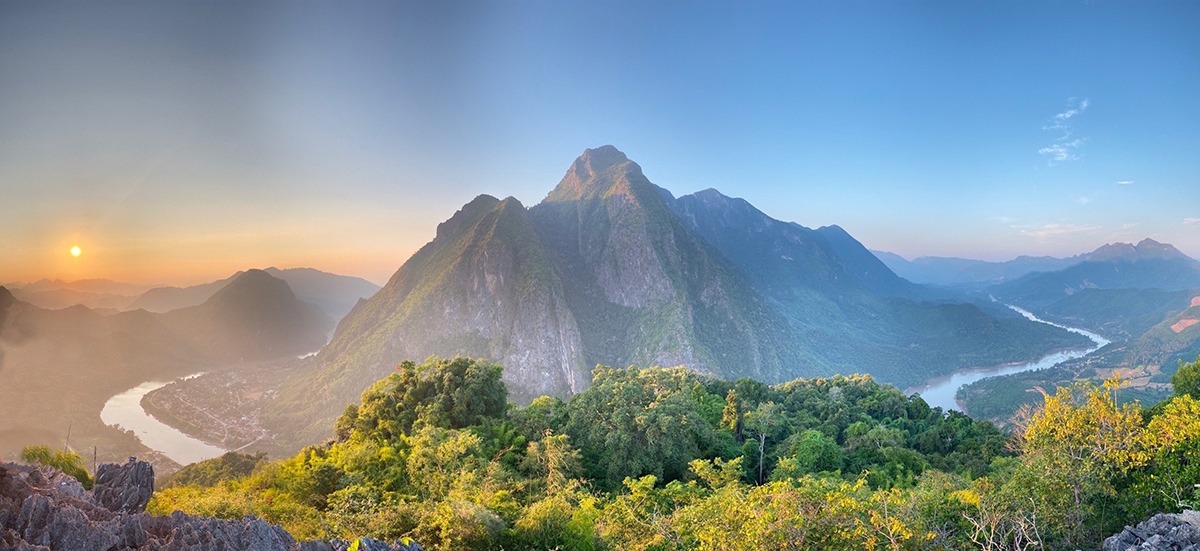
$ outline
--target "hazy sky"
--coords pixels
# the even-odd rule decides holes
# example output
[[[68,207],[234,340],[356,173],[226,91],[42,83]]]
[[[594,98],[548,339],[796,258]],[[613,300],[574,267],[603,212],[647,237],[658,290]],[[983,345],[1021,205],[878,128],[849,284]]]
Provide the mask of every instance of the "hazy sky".
[[[541,201],[583,149],[612,143],[640,164],[651,181],[679,195],[710,187],[746,199],[774,217],[813,227],[838,223],[869,247],[903,254],[1006,259],[1021,254],[1073,255],[1113,241],[1161,240],[1200,258],[1200,2],[1194,2],[660,2],[507,1],[503,2],[0,2],[0,283],[44,277],[105,277],[140,282],[192,283],[215,279],[247,267],[308,266],[383,281],[456,210],[480,193],[516,197],[528,206]]]

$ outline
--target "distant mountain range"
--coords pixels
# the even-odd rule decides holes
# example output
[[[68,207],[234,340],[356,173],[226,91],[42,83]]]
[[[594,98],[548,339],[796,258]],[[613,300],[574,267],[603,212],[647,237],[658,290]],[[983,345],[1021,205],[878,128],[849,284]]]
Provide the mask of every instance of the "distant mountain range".
[[[997,262],[951,257],[926,256],[908,260],[896,254],[884,251],[872,251],[880,260],[898,275],[914,283],[955,287],[975,287],[1001,283],[1029,273],[1052,271],[1067,267],[1077,262],[1076,257],[1064,258],[1020,256],[1009,261]]]
[[[1195,361],[1200,354],[1200,263],[1169,245],[1146,239],[1136,244],[1112,243],[1070,259],[1074,263],[1056,270],[1030,273],[983,289],[994,298],[1029,309],[1044,319],[1096,332],[1113,341],[1095,353],[1053,368],[977,382],[963,390],[962,396],[972,413],[1005,419],[1022,404],[1036,402],[1037,390],[1068,384],[1081,377],[1107,376],[1104,369],[1119,369],[1129,380],[1131,386],[1121,391],[1136,399],[1152,402],[1168,395],[1170,378],[1180,362]]]
[[[708,190],[678,198],[648,181],[638,165],[610,145],[584,152],[542,202],[528,209],[514,198],[477,197],[437,228],[436,237],[405,263],[378,294],[356,306],[340,323],[331,343],[320,352],[310,374],[288,382],[265,412],[265,422],[301,441],[317,441],[327,433],[332,417],[398,362],[432,355],[485,357],[503,364],[512,399],[525,401],[542,394],[564,396],[588,386],[593,365],[683,365],[700,372],[731,379],[746,376],[769,382],[841,372],[869,372],[884,380],[906,386],[956,369],[1032,358],[1050,349],[1086,344],[1082,337],[986,307],[948,300],[949,294],[902,280],[845,231],[835,226],[815,230],[770,218],[745,201]]]
[[[1147,239],[1135,245],[1120,243],[1106,245],[1090,253],[1075,258],[1080,261],[1056,271],[1031,273],[989,288],[989,292],[1003,300],[1017,303],[1027,307],[1039,307],[1046,306],[1086,289],[1144,289],[1179,290],[1200,287],[1200,262],[1186,256],[1172,246]]]
[[[127,441],[131,438],[101,424],[99,414],[105,399],[148,380],[170,378],[239,362],[306,353],[320,348],[334,322],[316,306],[299,300],[286,283],[261,270],[250,270],[233,278],[224,288],[200,304],[162,314],[141,310],[104,314],[80,305],[59,309],[44,309],[19,300],[5,288],[0,286],[0,388],[9,389],[0,400],[0,456],[12,455],[23,445],[64,442],[74,426],[73,445],[83,447],[106,438],[104,449],[112,450],[115,442]]]
[[[1137,244],[1121,243],[1107,244],[1093,251],[1066,258],[1020,256],[1009,261],[997,262],[949,257],[920,257],[910,260],[890,252],[872,251],[874,255],[898,275],[912,282],[943,286],[979,288],[1010,283],[1014,280],[1040,272],[1058,272],[1083,263],[1100,264],[1114,262],[1129,264],[1142,261],[1160,261],[1178,264],[1161,273],[1153,262],[1140,265],[1145,268],[1141,274],[1124,274],[1116,279],[1104,277],[1108,286],[1121,286],[1145,288],[1159,286],[1174,288],[1191,281],[1194,276],[1187,270],[1178,270],[1197,263],[1169,244],[1158,243],[1150,238]],[[1091,270],[1083,269],[1077,273],[1086,279]],[[1074,282],[1085,287],[1089,284],[1081,280]],[[1076,290],[1084,287],[1071,287],[1068,281],[1063,291],[1069,287]],[[1157,278],[1176,278],[1153,281]],[[1009,288],[1020,287],[1020,283]]]
[[[237,272],[229,277],[208,283],[185,287],[152,287],[100,279],[70,281],[54,280],[42,280],[28,284],[12,284],[6,285],[16,298],[44,308],[54,309],[80,305],[95,309],[121,311],[142,309],[152,312],[160,313],[201,304],[245,272]],[[333,274],[309,268],[280,269],[272,267],[262,271],[287,282],[300,299],[318,305],[329,317],[339,320],[361,299],[369,297],[379,290],[379,286],[360,278]]]

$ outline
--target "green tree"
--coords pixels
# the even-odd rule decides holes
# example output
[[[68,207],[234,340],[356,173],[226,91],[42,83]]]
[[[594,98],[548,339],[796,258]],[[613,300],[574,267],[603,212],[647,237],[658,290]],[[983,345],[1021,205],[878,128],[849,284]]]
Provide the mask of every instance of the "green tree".
[[[397,366],[396,372],[379,381],[362,394],[361,404],[356,408],[348,407],[337,422],[339,437],[357,431],[384,440],[390,440],[410,432],[419,420],[429,425],[455,429],[459,429],[478,424],[489,418],[501,418],[506,408],[507,390],[501,379],[502,366],[484,361],[458,357],[450,360],[432,357],[418,365],[408,360]]]
[[[615,369],[599,366],[594,371],[593,387],[574,396],[568,405],[567,433],[581,449],[589,476],[608,488],[616,488],[624,478],[651,475],[658,479],[674,480],[686,475],[691,460],[702,456],[716,444],[714,429],[699,411],[693,391],[702,384],[694,372],[683,368]]]
[[[1180,363],[1176,372],[1172,377],[1171,381],[1174,388],[1175,396],[1187,395],[1200,400],[1200,356],[1198,356],[1195,362],[1189,363]]]
[[[789,441],[786,458],[790,459],[787,475],[794,478],[804,474],[826,471],[837,472],[841,470],[843,457],[842,451],[835,441],[817,430],[809,429],[792,436]]]
[[[746,416],[745,423],[746,430],[754,437],[757,448],[756,465],[756,481],[761,484],[766,480],[766,468],[767,440],[780,440],[787,431],[787,420],[784,408],[780,405],[773,402],[763,402]]]
[[[1144,441],[1141,410],[1136,404],[1118,405],[1114,396],[1120,382],[1113,378],[1100,387],[1087,383],[1078,383],[1073,387],[1061,388],[1052,396],[1046,396],[1043,406],[1031,416],[1019,435],[1022,454],[1020,465],[1009,482],[1011,491],[1029,502],[1044,530],[1040,532],[1054,544],[1072,548],[1088,544],[1107,528],[1096,513],[1096,506],[1111,499],[1115,492],[1113,482],[1134,468],[1144,465],[1150,459]]]

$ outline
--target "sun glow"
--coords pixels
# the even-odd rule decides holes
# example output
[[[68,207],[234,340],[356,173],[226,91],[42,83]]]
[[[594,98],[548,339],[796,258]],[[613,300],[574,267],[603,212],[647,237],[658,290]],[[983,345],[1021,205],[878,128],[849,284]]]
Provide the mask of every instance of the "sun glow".
[[[73,257],[80,257],[82,253],[82,249],[77,245],[70,247],[69,253]]]

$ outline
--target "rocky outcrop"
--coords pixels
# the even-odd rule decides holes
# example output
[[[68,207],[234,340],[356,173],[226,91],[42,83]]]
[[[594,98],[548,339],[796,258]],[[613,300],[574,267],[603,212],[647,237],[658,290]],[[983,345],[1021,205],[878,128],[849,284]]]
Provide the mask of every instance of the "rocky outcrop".
[[[352,544],[344,541],[314,541],[299,543],[280,527],[255,517],[233,520],[195,517],[177,511],[169,516],[151,516],[143,511],[153,489],[153,468],[149,463],[132,458],[124,465],[105,464],[99,467],[94,492],[88,492],[77,480],[54,469],[13,463],[0,463],[0,551],[62,551],[84,550],[107,551],[142,550],[153,551],[232,550],[277,551],[345,551]],[[377,551],[420,551],[418,544],[386,543],[364,538],[359,543],[359,549]]]
[[[93,491],[96,502],[107,509],[120,512],[135,513],[143,512],[153,492],[154,472],[150,463],[143,461],[137,461],[135,457],[131,457],[125,465],[109,464],[100,465],[97,469]]]
[[[1102,546],[1102,551],[1200,551],[1200,511],[1186,511],[1180,514],[1158,514],[1134,527],[1127,526],[1120,532],[1106,539]]]

